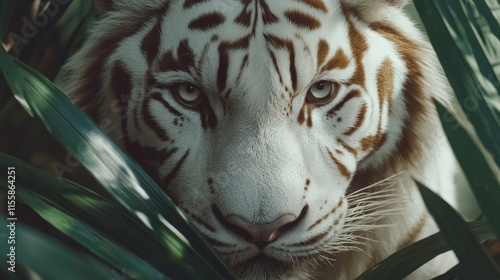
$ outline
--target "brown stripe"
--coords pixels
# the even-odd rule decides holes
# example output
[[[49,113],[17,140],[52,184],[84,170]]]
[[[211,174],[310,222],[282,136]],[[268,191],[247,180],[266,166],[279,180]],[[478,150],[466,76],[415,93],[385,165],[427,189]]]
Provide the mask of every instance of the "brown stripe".
[[[343,50],[339,48],[336,52],[333,58],[330,59],[327,64],[323,66],[322,71],[327,71],[337,69],[344,69],[348,67],[349,65],[349,59]]]
[[[308,127],[312,127],[313,126],[312,119],[312,110],[317,106],[315,106],[311,104],[307,104],[307,102],[305,102],[299,114],[298,118],[298,122],[301,126],[304,122],[306,122]]]
[[[264,24],[271,24],[275,23],[279,21],[278,17],[274,14],[272,12],[267,3],[264,1],[259,0],[260,7],[262,11],[262,17]],[[255,23],[254,23],[255,25],[257,24]]]
[[[366,116],[367,108],[366,104],[363,104],[359,113],[358,114],[355,124],[345,132],[344,131],[344,135],[349,136],[351,135],[361,127],[364,121]]]
[[[347,144],[342,140],[339,138],[337,138],[337,142],[343,146],[347,151],[355,156],[357,156],[357,151],[353,148]]]
[[[328,10],[326,6],[322,0],[298,0],[296,1],[301,2],[313,8],[326,13]]]
[[[401,249],[413,243],[417,240],[419,236],[422,232],[425,226],[428,217],[427,213],[424,213],[420,218],[413,228],[407,233],[407,235],[406,239],[402,241],[398,247],[400,249]]]
[[[300,28],[308,29],[309,30],[313,30],[317,29],[321,27],[321,22],[315,18],[311,16],[300,11],[294,10],[289,10],[284,13],[285,16],[291,23]]]
[[[340,102],[333,108],[326,113],[330,116],[331,116],[335,114],[338,111],[349,101],[354,98],[357,98],[361,96],[361,94],[357,89],[353,90],[346,95],[341,102]]]
[[[213,13],[205,14],[198,17],[190,22],[188,26],[190,30],[197,30],[204,31],[216,28],[217,27],[225,22],[225,18],[223,14],[216,12]]]
[[[343,198],[341,198],[336,206],[330,211],[323,216],[310,226],[308,227],[307,231],[309,231],[311,230],[318,225],[323,221],[328,218],[328,217],[336,212],[338,208],[342,206],[343,202]]]
[[[305,241],[298,243],[292,244],[289,246],[308,246],[317,243],[323,239],[330,233],[333,228],[333,225],[332,225],[325,231],[310,238],[306,241]]]
[[[393,163],[396,158],[399,164],[403,161],[411,164],[420,159],[422,155],[421,151],[424,147],[420,146],[422,135],[418,132],[418,127],[426,123],[429,111],[434,107],[430,95],[424,92],[423,87],[424,74],[420,65],[421,58],[420,46],[405,36],[394,27],[379,23],[373,23],[370,27],[387,39],[395,43],[399,52],[402,56],[408,70],[407,78],[403,86],[403,94],[408,117],[406,119],[404,125],[404,129],[396,147],[397,152],[394,152]]]
[[[345,165],[344,165],[335,157],[331,151],[327,148],[328,153],[331,158],[340,171],[341,175],[348,179],[351,179],[352,175]]]
[[[377,83],[379,98],[379,103],[381,115],[383,111],[382,109],[386,100],[388,103],[389,112],[393,111],[392,110],[392,98],[394,78],[394,74],[393,67],[391,62],[388,58],[384,60],[378,72],[377,77]]]
[[[292,41],[278,38],[278,37],[268,34],[264,34],[266,41],[275,47],[281,49],[285,49],[289,52],[289,56],[290,70],[289,68],[291,78],[292,86],[294,93],[297,89],[297,71],[295,59],[295,52],[294,47]]]
[[[285,87],[284,80],[278,65],[276,56],[275,56],[274,52],[272,52],[269,48],[268,52],[269,51],[273,65],[279,77],[279,81],[282,86]]]
[[[321,39],[318,44],[318,50],[317,54],[318,60],[318,69],[324,62],[329,52],[329,46],[327,42],[325,40]]]
[[[367,150],[379,148],[383,143],[385,141],[386,135],[385,133],[381,132],[379,127],[379,131],[374,135],[368,136],[360,140],[360,144],[363,151],[367,151]]]
[[[352,14],[349,9],[343,8],[343,11],[347,21],[348,27],[348,36],[350,40],[350,45],[352,50],[356,65],[356,69],[350,83],[353,84],[357,84],[364,88],[366,87],[365,74],[365,70],[362,62],[365,54],[368,49],[368,44],[365,37],[361,34],[352,21],[350,17]]]

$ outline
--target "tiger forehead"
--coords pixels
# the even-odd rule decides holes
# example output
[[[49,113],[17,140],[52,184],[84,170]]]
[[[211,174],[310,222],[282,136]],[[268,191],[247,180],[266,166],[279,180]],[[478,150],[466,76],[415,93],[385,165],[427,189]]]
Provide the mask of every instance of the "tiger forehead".
[[[332,37],[332,33],[326,33],[320,29],[326,23],[330,26],[333,10],[340,10],[328,6],[321,0],[271,1],[207,1],[185,0],[180,7],[186,13],[193,13],[194,17],[186,17],[176,11],[163,12],[165,18],[157,19],[156,24],[145,37],[142,44],[144,53],[150,59],[162,53],[154,42],[154,36],[164,36],[162,49],[171,49],[164,54],[159,63],[159,71],[184,71],[194,75],[196,80],[215,73],[215,79],[207,81],[198,81],[210,85],[215,84],[218,92],[228,91],[228,85],[240,79],[251,63],[259,65],[260,72],[266,72],[268,77],[278,77],[280,83],[289,92],[297,92],[299,87],[298,66],[302,75],[306,75],[305,67],[313,68],[312,62],[324,60],[330,50],[336,50],[324,38]],[[334,67],[331,63],[346,64],[347,57],[343,51],[336,55],[337,59],[328,61],[330,64],[318,69],[310,69],[310,73],[329,70]],[[172,26],[172,21],[178,25],[183,23],[191,32],[181,33],[168,26]],[[172,36],[185,36],[178,45],[171,45],[174,38],[168,39]]]

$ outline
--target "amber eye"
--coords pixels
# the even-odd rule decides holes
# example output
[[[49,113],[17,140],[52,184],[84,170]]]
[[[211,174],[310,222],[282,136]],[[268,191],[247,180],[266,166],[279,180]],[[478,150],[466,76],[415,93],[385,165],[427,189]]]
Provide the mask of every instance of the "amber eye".
[[[307,101],[310,103],[325,103],[329,101],[334,97],[337,92],[339,87],[338,84],[332,82],[326,81],[319,81],[310,87],[307,96]]]
[[[178,101],[187,106],[193,107],[198,105],[203,101],[204,97],[204,93],[196,86],[190,83],[182,83],[175,85],[173,89],[175,96],[176,97]]]

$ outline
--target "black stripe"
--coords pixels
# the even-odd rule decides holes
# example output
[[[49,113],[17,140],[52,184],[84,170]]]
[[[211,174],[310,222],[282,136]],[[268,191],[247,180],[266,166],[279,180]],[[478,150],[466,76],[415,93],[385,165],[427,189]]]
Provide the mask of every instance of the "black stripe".
[[[228,70],[229,64],[229,51],[236,49],[244,49],[248,48],[248,44],[249,42],[250,36],[247,36],[233,42],[224,42],[220,44],[218,49],[219,53],[219,65],[217,77],[217,83],[219,91],[221,92],[225,89],[227,81]]]
[[[169,184],[170,184],[175,177],[176,177],[189,154],[189,149],[183,156],[176,164],[172,170],[170,172],[165,178],[163,181],[163,185],[162,187],[163,189],[167,189]]]
[[[149,97],[153,100],[157,101],[163,105],[168,111],[178,117],[183,116],[179,111],[174,108],[163,98],[161,93],[157,92],[154,93]]]
[[[143,101],[142,108],[142,112],[141,112],[147,126],[151,128],[158,138],[162,141],[166,141],[170,140],[165,130],[162,129],[160,125],[150,112],[150,102],[151,100],[152,99],[148,98]]]
[[[196,5],[200,4],[201,3],[209,1],[207,0],[185,0],[183,6],[184,9],[189,9]]]
[[[193,20],[189,23],[188,28],[191,30],[197,30],[204,31],[215,28],[224,23],[225,19],[224,15],[216,12],[215,13],[205,14],[200,16]]]

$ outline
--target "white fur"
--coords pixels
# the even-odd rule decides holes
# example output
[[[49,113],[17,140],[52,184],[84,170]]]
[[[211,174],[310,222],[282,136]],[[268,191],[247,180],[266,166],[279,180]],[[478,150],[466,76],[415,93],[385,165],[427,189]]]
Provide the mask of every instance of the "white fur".
[[[248,52],[237,50],[231,52],[227,83],[232,89],[230,97],[224,103],[217,87],[218,47],[221,41],[233,41],[249,33],[248,28],[233,23],[242,8],[238,1],[208,1],[186,12],[181,9],[183,1],[172,1],[168,14],[164,15],[160,44],[161,54],[170,51],[176,52],[180,41],[186,39],[198,62],[206,45],[209,53],[200,64],[201,76],[187,73],[153,73],[158,80],[167,83],[183,81],[195,84],[204,91],[217,117],[215,129],[201,129],[199,113],[182,107],[168,90],[162,91],[162,98],[184,115],[183,127],[173,125],[177,118],[156,100],[147,106],[161,129],[168,132],[174,142],[161,142],[142,117],[134,121],[133,109],[142,112],[144,99],[152,92],[144,92],[147,59],[140,49],[140,42],[157,22],[153,18],[140,18],[150,9],[162,6],[165,0],[157,0],[139,4],[130,0],[117,0],[113,10],[102,10],[103,18],[92,31],[86,44],[70,61],[66,68],[72,72],[66,84],[66,90],[77,103],[87,93],[74,90],[83,82],[82,69],[95,62],[89,62],[89,53],[99,41],[123,26],[145,20],[143,29],[122,40],[106,61],[103,74],[103,89],[90,104],[79,104],[85,108],[100,103],[96,121],[107,119],[115,123],[121,122],[118,113],[108,107],[116,100],[110,89],[111,69],[119,60],[131,75],[133,89],[126,121],[131,141],[160,150],[179,149],[162,166],[156,166],[160,180],[167,176],[188,150],[189,155],[173,181],[165,188],[181,207],[197,217],[192,221],[208,237],[231,245],[215,247],[244,279],[308,279],[311,275],[327,279],[352,279],[374,264],[374,258],[384,258],[396,251],[426,210],[413,183],[412,176],[423,182],[454,204],[453,179],[456,168],[453,157],[435,113],[429,115],[426,123],[419,126],[423,156],[411,166],[405,167],[404,173],[360,193],[346,193],[351,181],[329,156],[328,151],[332,152],[350,174],[377,168],[389,160],[409,118],[404,101],[403,86],[409,72],[395,44],[369,28],[370,23],[378,22],[393,26],[419,46],[420,66],[425,75],[422,87],[426,93],[441,101],[447,101],[449,89],[431,47],[400,9],[408,1],[324,0],[329,13],[323,14],[296,1],[266,1],[270,8],[279,18],[279,24],[265,25],[259,19]],[[260,266],[244,269],[238,265],[261,252],[258,248],[222,226],[212,212],[212,205],[216,205],[224,216],[237,215],[251,223],[266,224],[285,214],[299,215],[306,204],[309,212],[297,226],[263,249],[263,253],[282,262],[295,265],[290,270]],[[342,84],[337,95],[329,104],[311,110],[312,128],[297,121],[309,88],[320,80],[330,80]],[[355,69],[352,47],[348,38],[349,21],[367,40],[369,48],[362,61],[365,68],[366,90],[355,84],[347,84]],[[269,49],[275,54],[279,71],[287,88],[291,88],[289,52],[266,43],[264,33],[293,41],[298,71],[297,90],[291,93],[280,85],[279,77],[269,55]],[[393,113],[378,107],[377,74],[384,59],[389,59],[394,70]],[[328,41],[330,59],[340,47],[351,58],[347,68],[324,72],[318,71],[316,57],[319,39]],[[198,15],[216,10],[223,12],[227,21],[217,29],[202,32],[188,30],[188,23]],[[293,8],[312,14],[322,22],[322,28],[312,31],[297,28],[284,17],[283,12]],[[371,151],[361,151],[360,140],[377,132],[379,116],[381,130],[387,134],[386,143],[369,158]],[[361,97],[348,102],[338,113],[344,120],[336,123],[327,113],[355,88],[361,92]],[[452,264],[453,258],[443,257],[412,275],[416,279],[435,275],[445,268],[436,262]],[[347,137],[343,134],[356,120],[357,114],[363,104],[367,107],[367,119],[359,130]],[[328,235],[317,243],[297,248],[293,244],[307,241],[330,228]],[[418,239],[435,231],[437,227],[428,219]],[[125,146],[121,129],[117,127],[108,133]],[[311,225],[338,205],[343,202],[336,212],[323,220],[310,230]],[[356,157],[337,142],[338,137],[358,151]],[[342,5],[356,8],[358,15],[344,15]],[[247,53],[249,57],[246,70],[239,74],[240,65]],[[211,193],[207,185],[208,177],[214,180],[215,195]],[[306,179],[311,181],[308,191],[304,191]],[[213,227],[215,232],[201,224],[200,220]],[[292,104],[290,115],[282,113]],[[208,43],[214,35],[218,36],[217,42]],[[330,264],[326,258],[336,259]]]

